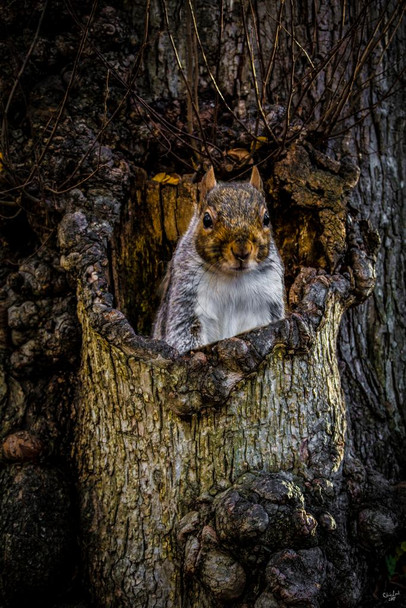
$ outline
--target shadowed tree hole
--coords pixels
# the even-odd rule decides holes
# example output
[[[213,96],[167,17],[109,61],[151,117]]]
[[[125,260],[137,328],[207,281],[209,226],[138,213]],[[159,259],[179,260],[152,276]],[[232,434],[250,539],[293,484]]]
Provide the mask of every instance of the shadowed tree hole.
[[[115,305],[125,314],[137,333],[146,336],[150,335],[153,321],[160,300],[159,287],[178,240],[188,226],[198,194],[198,186],[194,184],[190,175],[184,175],[178,185],[163,185],[148,178],[144,171],[139,169],[133,195],[128,202],[115,231],[112,244],[112,271],[115,301]],[[271,215],[275,239],[284,262],[286,287],[290,288],[301,266],[309,266],[326,269],[328,266],[320,239],[321,230],[318,216],[316,210],[299,208],[287,194],[283,193],[276,199],[265,195]]]

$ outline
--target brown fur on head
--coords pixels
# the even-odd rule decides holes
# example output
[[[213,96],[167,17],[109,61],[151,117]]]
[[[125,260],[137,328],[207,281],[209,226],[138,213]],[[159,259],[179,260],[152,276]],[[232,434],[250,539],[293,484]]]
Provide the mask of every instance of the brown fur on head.
[[[268,256],[271,236],[270,223],[265,201],[260,191],[262,187],[261,179],[257,170],[253,171],[250,183],[217,184],[212,167],[202,181],[201,190],[204,197],[199,207],[200,218],[196,233],[196,248],[200,256],[212,269],[229,274],[235,274],[239,272],[253,270]]]

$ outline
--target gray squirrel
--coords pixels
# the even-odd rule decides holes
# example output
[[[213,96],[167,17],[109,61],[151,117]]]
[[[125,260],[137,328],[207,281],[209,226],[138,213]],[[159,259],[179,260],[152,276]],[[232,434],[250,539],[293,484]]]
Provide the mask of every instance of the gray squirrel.
[[[283,265],[273,239],[269,215],[262,191],[262,182],[257,168],[253,167],[250,182],[217,183],[212,166],[202,179],[200,201],[187,230],[178,243],[164,279],[161,303],[153,326],[153,337],[165,341],[182,353],[268,324],[284,317],[284,292]]]

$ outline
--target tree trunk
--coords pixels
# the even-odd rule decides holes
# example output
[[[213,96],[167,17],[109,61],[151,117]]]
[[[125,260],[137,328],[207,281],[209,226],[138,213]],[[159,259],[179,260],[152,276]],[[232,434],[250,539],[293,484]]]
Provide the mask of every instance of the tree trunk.
[[[401,73],[404,2],[342,8],[342,3],[282,2],[271,9],[266,2],[184,3],[155,1],[117,7],[102,2],[35,2],[29,14],[20,0],[0,9],[7,28],[2,45],[2,151],[0,177],[2,187],[1,410],[0,606],[17,607],[26,599],[54,605],[127,607],[254,607],[381,605],[389,599],[399,607],[405,596],[403,574],[406,495],[401,481],[404,462],[404,295],[402,166],[403,98],[393,79]],[[198,193],[197,180],[203,166],[213,162],[220,179],[244,179],[254,161],[261,170],[278,248],[285,262],[288,314],[282,321],[182,356],[164,343],[147,338],[158,303],[157,288],[178,239],[188,225]]]
[[[298,484],[308,483],[310,505],[316,492],[321,503],[320,522],[328,516],[331,529],[335,528],[334,518],[325,511],[333,507],[334,486],[340,486],[346,434],[346,415],[336,357],[336,338],[343,311],[361,295],[367,295],[373,284],[373,270],[363,251],[351,245],[353,286],[347,278],[301,266],[314,252],[314,235],[304,233],[296,264],[303,267],[290,291],[291,306],[296,312],[281,322],[182,357],[167,346],[137,337],[124,317],[112,309],[102,290],[106,282],[107,250],[95,253],[85,216],[78,212],[66,215],[59,228],[59,242],[64,254],[64,268],[79,277],[79,318],[83,329],[81,367],[74,442],[80,492],[83,533],[91,584],[99,605],[120,606],[213,606],[218,601],[248,601],[263,584],[263,572],[270,554],[278,549],[307,548],[311,553],[300,558],[317,564],[314,585],[327,567],[322,552],[314,554],[315,545],[325,546],[325,541],[316,531],[316,518],[306,512],[304,499]],[[292,192],[291,216],[300,216],[300,204],[325,217],[324,232],[332,225],[344,235],[340,250],[338,237],[335,242],[335,255],[342,255],[345,248],[345,226],[343,213],[329,217],[320,198],[315,201],[312,189],[322,185],[330,193],[326,208],[345,209],[347,181],[321,167],[328,161],[318,154],[318,166],[312,166],[308,149],[298,147],[276,166],[271,187]],[[132,204],[151,213],[143,215],[142,231],[150,241],[148,250],[142,238],[121,238],[128,230],[120,231],[121,261],[133,260],[157,250],[153,240],[157,201],[165,208],[189,211],[184,202],[185,187],[189,197],[193,192],[187,182],[176,187],[141,184]],[[242,512],[226,516],[235,518],[234,526],[224,524],[223,501],[242,482],[242,494],[256,496]],[[292,485],[294,497],[283,526],[295,529],[275,541],[273,527],[278,525],[280,504],[287,500],[272,488],[275,483]],[[155,237],[158,242],[167,241],[182,218],[172,223],[168,212]],[[328,239],[321,239],[318,248],[321,266],[336,265]],[[256,557],[254,575],[250,575],[250,557],[245,555],[247,541]],[[252,508],[262,513],[259,530],[252,525]],[[334,578],[330,580],[313,596],[327,597]],[[286,221],[279,229],[287,240],[292,229]],[[314,184],[301,180],[305,172],[318,176]],[[288,590],[295,602],[306,592]],[[342,569],[341,558],[334,557],[332,567]],[[189,582],[193,573],[204,587]],[[150,265],[141,263],[139,271],[145,274]],[[288,470],[289,476],[266,476]],[[241,477],[248,472],[261,474],[247,479]],[[251,525],[247,540],[242,531]]]

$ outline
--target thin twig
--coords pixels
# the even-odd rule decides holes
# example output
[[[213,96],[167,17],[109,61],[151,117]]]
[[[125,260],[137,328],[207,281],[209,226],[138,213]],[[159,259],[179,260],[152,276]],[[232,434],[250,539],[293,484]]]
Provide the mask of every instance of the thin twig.
[[[73,67],[64,97],[58,111],[55,122],[50,135],[44,147],[43,148],[34,168],[31,173],[31,178],[34,174],[34,172],[40,166],[49,148],[58,127],[70,93],[77,71],[80,59],[82,55],[86,42],[91,23],[93,20],[98,3],[98,0],[93,0],[91,12],[86,24],[85,30],[80,42],[78,50],[75,59]]]
[[[246,20],[245,13],[244,0],[240,0],[245,39],[247,44],[250,62],[253,81],[256,100],[257,106],[258,111],[262,118],[265,127],[268,133],[275,143],[277,142],[277,138],[268,124],[266,118],[261,102],[261,98],[258,86],[258,80],[256,72],[254,55],[253,54],[251,43]],[[255,132],[255,136],[257,135]]]
[[[188,95],[192,108],[197,120],[203,143],[207,156],[213,165],[213,161],[207,143],[203,127],[201,121],[198,109],[196,106],[192,90],[185,74],[183,68],[172,33],[170,29],[169,18],[167,8],[166,0],[162,0],[167,31],[179,70],[187,90]],[[193,17],[194,14],[194,9],[191,0],[188,0],[189,8]]]
[[[197,25],[195,13],[192,7],[191,9],[193,24],[195,30],[196,36],[204,63],[206,69],[209,75],[211,81],[222,102],[230,114],[233,118],[244,130],[254,141],[255,138],[250,132],[245,125],[238,117],[227,102],[216,80],[213,75],[212,71],[209,65],[203,44],[202,44]],[[191,0],[187,0],[189,1],[189,6],[191,6]]]
[[[282,28],[282,13],[285,6],[285,0],[280,0],[280,4],[278,18],[276,25],[276,31],[271,53],[266,72],[263,84],[262,91],[263,92],[262,103],[265,101],[266,91],[272,75],[274,67],[277,48],[278,48],[280,32]]]
[[[345,92],[342,96],[329,121],[329,125],[326,131],[326,138],[330,135],[334,126],[350,96],[356,79],[369,58],[377,46],[384,37],[392,24],[396,19],[398,9],[401,6],[399,2],[393,10],[385,26],[381,29],[382,24],[384,21],[384,14],[382,13],[379,18],[372,33],[367,41],[365,48],[362,53],[357,53],[357,56],[352,76],[346,88]],[[401,9],[402,16],[405,11],[404,5]],[[389,7],[389,2],[385,5]]]
[[[290,50],[291,66],[289,82],[289,91],[285,117],[285,121],[282,138],[282,142],[281,147],[284,148],[290,124],[291,124],[291,109],[295,87],[295,79],[296,57],[293,43],[295,38],[294,33],[294,13],[293,0],[290,0],[291,16],[291,46]]]
[[[48,4],[48,0],[46,0],[38,22],[38,23],[32,42],[21,67],[14,82],[11,90],[4,110],[2,130],[2,140],[5,145],[5,135],[7,128],[6,121],[7,123],[7,116],[15,93],[16,89],[25,70],[32,53],[37,43],[39,34]]]
[[[223,7],[224,0],[220,0],[220,16],[219,23],[218,42],[217,55],[216,70],[216,74],[215,78],[217,82],[219,80],[221,60],[221,48],[222,40],[224,25],[224,5]],[[215,144],[217,140],[217,128],[219,108],[219,96],[217,90],[215,90],[215,105],[213,125],[212,134],[212,139]]]

